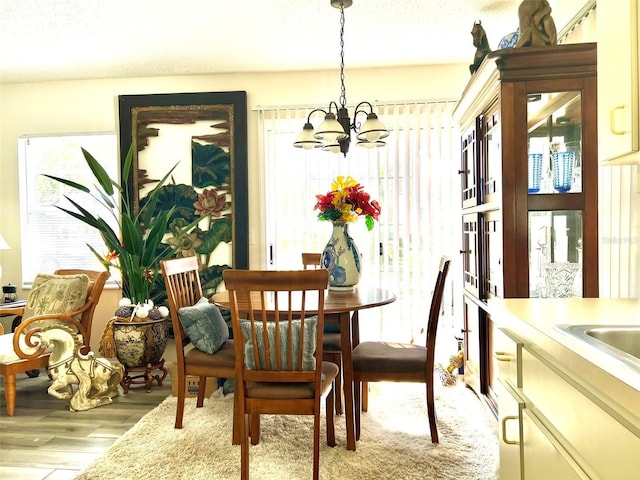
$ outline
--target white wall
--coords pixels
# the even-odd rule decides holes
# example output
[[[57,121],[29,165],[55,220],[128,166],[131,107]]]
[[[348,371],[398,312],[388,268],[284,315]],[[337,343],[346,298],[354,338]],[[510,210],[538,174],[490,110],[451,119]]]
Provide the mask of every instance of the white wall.
[[[245,90],[248,98],[249,225],[259,225],[258,170],[257,115],[252,109],[257,106],[327,104],[331,100],[338,101],[340,90],[338,70],[330,71],[211,75],[12,84],[0,86],[0,213],[0,232],[12,249],[8,251],[0,251],[0,263],[4,268],[3,283],[21,284],[20,265],[19,196],[17,152],[17,138],[22,135],[108,131],[118,131],[117,95]],[[469,78],[467,64],[386,69],[345,70],[347,100],[351,104],[365,99],[372,102],[381,101],[458,98]],[[106,291],[95,315],[92,336],[92,347],[96,352],[105,321],[112,315],[119,298],[119,291]],[[255,268],[264,267],[261,228],[250,228],[250,267]],[[22,299],[27,293],[19,290]]]

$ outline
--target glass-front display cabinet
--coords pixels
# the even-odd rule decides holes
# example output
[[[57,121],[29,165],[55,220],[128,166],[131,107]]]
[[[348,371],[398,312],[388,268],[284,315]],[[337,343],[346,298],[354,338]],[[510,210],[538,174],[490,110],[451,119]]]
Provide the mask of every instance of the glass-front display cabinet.
[[[465,325],[477,324],[477,328],[465,328],[465,361],[472,366],[467,384],[479,386],[480,392],[492,396],[493,359],[490,354],[493,328],[488,306],[493,297],[504,298],[598,296],[598,222],[597,85],[596,43],[584,43],[544,47],[503,49],[491,52],[471,78],[454,113],[462,132],[461,145],[463,150],[461,164],[463,248],[461,254],[465,272],[464,291],[467,317],[475,307],[473,319],[465,319]],[[477,230],[470,228],[472,219],[477,219]]]
[[[535,92],[527,93],[527,194],[532,195],[554,195],[579,194],[583,193],[582,158],[583,131],[582,96],[581,89],[571,91]],[[528,211],[529,273],[529,296],[546,298],[583,297],[582,267],[583,231],[583,209],[569,210]],[[562,202],[561,196],[556,201]]]

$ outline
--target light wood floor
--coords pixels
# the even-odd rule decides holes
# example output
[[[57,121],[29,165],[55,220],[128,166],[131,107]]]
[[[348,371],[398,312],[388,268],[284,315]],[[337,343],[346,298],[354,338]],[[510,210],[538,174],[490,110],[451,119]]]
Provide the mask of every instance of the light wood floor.
[[[43,368],[39,377],[29,378],[24,374],[18,374],[16,412],[14,417],[7,416],[4,395],[4,383],[0,388],[0,478],[4,480],[70,480],[110,447],[115,440],[135,424],[142,416],[164,400],[171,392],[171,377],[167,376],[160,388],[155,382],[150,393],[146,392],[143,385],[132,385],[128,394],[116,397],[113,404],[82,412],[70,412],[66,401],[56,399],[46,394],[50,382]]]

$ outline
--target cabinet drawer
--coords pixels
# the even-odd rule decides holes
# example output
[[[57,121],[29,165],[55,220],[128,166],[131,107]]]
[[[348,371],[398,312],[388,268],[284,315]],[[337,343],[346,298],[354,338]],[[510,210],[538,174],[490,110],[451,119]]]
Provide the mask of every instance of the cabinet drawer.
[[[589,478],[573,460],[569,454],[555,441],[553,436],[537,418],[525,409],[522,413],[523,436],[524,446],[523,465],[524,479],[529,480],[547,480],[551,479],[574,480],[585,480]]]
[[[509,330],[502,328],[496,328],[494,332],[493,342],[494,350],[493,354],[498,371],[498,378],[516,388],[522,388],[522,351],[523,343],[518,341]]]
[[[498,428],[499,444],[500,466],[500,479],[509,480],[516,480],[522,478],[522,458],[523,454],[522,449],[522,410],[525,404],[510,389],[507,385],[498,379],[495,386],[495,390],[498,398],[498,413],[499,421]]]
[[[640,471],[640,438],[613,417],[598,400],[597,393],[582,393],[588,390],[559,370],[545,357],[535,350],[525,347],[522,351],[522,367],[523,383],[522,390],[527,408],[534,408],[541,419],[548,423],[547,428],[555,433],[555,438],[567,450],[592,478],[627,480],[637,479]]]

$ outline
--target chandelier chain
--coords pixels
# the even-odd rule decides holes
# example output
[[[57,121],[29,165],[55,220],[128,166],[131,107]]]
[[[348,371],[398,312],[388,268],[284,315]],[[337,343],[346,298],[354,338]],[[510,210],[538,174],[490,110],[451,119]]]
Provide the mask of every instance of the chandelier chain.
[[[340,22],[340,51],[341,49],[340,56],[341,56],[340,67],[341,94],[339,100],[342,107],[346,107],[346,89],[345,85],[344,64],[344,27],[345,23],[344,8],[342,5],[340,8],[341,15]]]

